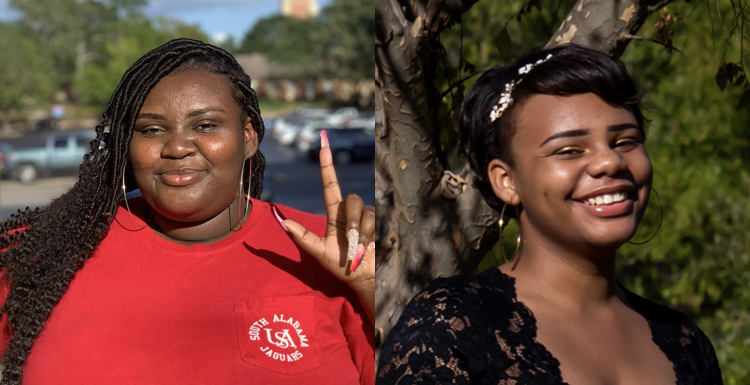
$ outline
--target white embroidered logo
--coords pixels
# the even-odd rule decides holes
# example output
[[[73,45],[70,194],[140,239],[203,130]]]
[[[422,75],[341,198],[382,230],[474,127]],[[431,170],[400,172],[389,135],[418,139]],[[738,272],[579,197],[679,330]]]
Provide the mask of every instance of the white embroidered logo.
[[[251,325],[249,329],[249,336],[250,340],[260,342],[258,348],[267,356],[275,360],[285,362],[294,362],[300,360],[304,354],[298,349],[309,347],[309,343],[308,339],[301,328],[300,322],[291,317],[285,318],[284,314],[274,314],[271,322],[264,318],[260,318]]]

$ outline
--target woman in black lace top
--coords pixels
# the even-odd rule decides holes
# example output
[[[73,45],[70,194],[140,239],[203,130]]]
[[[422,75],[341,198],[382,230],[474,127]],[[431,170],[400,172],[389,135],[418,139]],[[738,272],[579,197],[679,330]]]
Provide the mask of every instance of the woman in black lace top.
[[[490,69],[474,85],[464,101],[460,119],[462,148],[476,174],[474,183],[490,206],[518,220],[523,244],[511,262],[478,275],[437,279],[415,296],[388,337],[381,355],[377,383],[384,384],[722,384],[721,375],[711,342],[684,314],[641,298],[615,283],[615,251],[633,236],[647,205],[652,185],[652,167],[644,145],[643,117],[639,109],[641,97],[627,71],[605,54],[571,45],[531,55],[510,67]]]

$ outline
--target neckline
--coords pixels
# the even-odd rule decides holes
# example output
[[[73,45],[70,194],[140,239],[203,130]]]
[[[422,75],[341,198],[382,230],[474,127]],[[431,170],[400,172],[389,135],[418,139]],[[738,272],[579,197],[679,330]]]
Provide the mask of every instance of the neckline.
[[[499,288],[506,290],[515,310],[521,316],[523,323],[529,326],[531,343],[542,352],[543,357],[550,363],[549,373],[554,376],[556,381],[564,385],[570,385],[563,381],[559,360],[548,350],[546,346],[537,340],[537,321],[531,310],[522,302],[518,300],[515,284],[515,278],[501,271],[498,266],[490,269],[480,274],[499,280]],[[621,283],[615,282],[624,291],[629,306],[646,320],[651,334],[651,340],[667,358],[671,362],[677,384],[682,384],[677,364],[679,357],[672,355],[666,345],[667,341],[657,338],[657,329],[668,323],[674,322],[681,313],[665,307],[670,310],[670,314],[655,320],[643,313],[649,311],[653,312],[655,307],[661,306],[647,300],[628,290]]]
[[[157,234],[151,227],[146,225],[143,214],[146,203],[142,196],[128,200],[132,214],[132,219],[123,202],[119,205],[115,220],[112,225],[118,227],[120,231],[138,236],[146,243],[156,248],[172,253],[198,255],[216,252],[231,246],[244,239],[253,232],[260,219],[270,214],[270,204],[253,198],[249,198],[253,208],[242,227],[226,237],[213,243],[188,245],[181,244],[164,239]],[[138,231],[132,229],[144,227]]]

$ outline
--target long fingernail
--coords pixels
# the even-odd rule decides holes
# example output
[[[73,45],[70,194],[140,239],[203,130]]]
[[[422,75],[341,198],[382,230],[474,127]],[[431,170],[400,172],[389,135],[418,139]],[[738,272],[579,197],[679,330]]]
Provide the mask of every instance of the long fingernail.
[[[363,255],[365,250],[364,245],[358,243],[356,251],[356,255],[350,266],[351,272],[355,272],[362,260]]]
[[[327,133],[325,130],[321,130],[320,132],[321,144],[321,148],[328,147],[329,147],[329,141]]]
[[[363,258],[363,260],[365,260],[373,256],[375,249],[375,243],[373,240],[367,247],[366,252]]]
[[[277,221],[282,228],[287,232],[289,231],[283,223],[283,219],[277,209],[276,206],[271,206],[271,209],[274,216]]]
[[[357,230],[352,228],[349,231],[347,235],[348,245],[347,261],[353,261],[356,255],[357,251],[357,247],[359,239],[359,234]]]

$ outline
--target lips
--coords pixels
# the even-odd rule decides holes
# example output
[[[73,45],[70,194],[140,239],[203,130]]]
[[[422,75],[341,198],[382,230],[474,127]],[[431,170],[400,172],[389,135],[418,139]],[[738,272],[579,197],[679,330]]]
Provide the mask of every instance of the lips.
[[[607,218],[625,215],[632,213],[635,197],[636,190],[631,185],[618,185],[598,189],[586,195],[579,198],[575,198],[574,202],[587,212],[598,217],[603,217]]]
[[[184,168],[180,169],[169,170],[158,174],[163,183],[170,186],[175,187],[183,187],[191,184],[198,180],[203,173],[203,171],[195,169]]]

